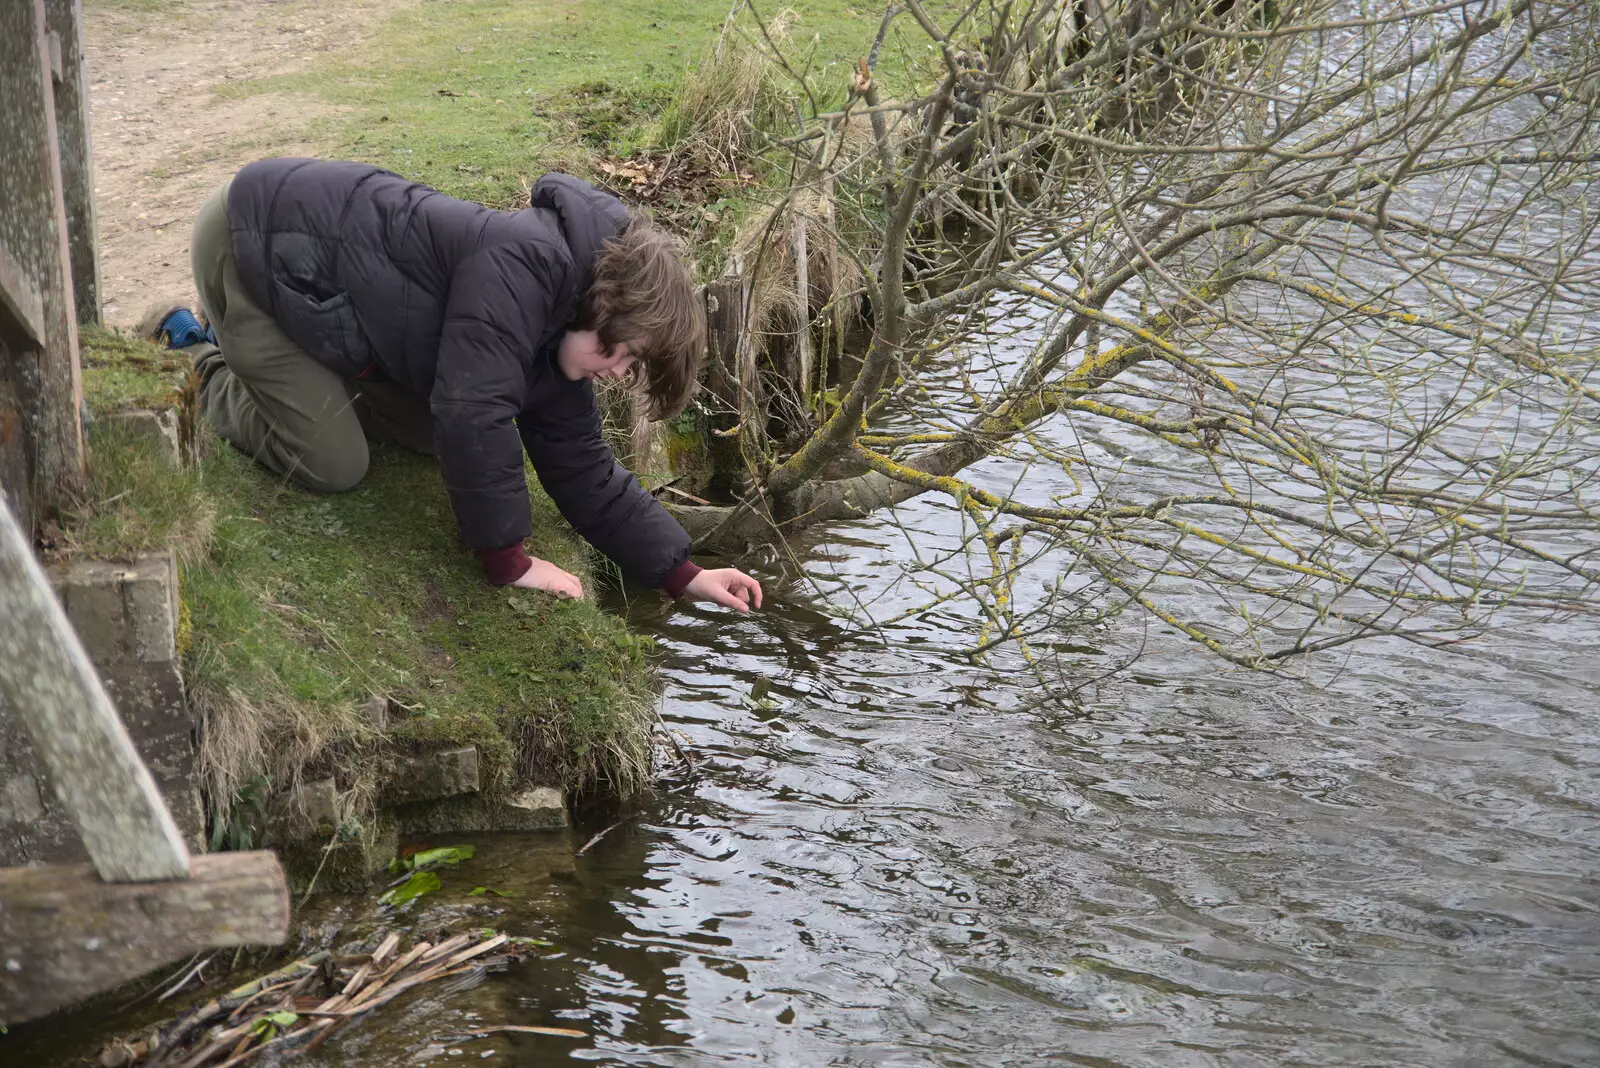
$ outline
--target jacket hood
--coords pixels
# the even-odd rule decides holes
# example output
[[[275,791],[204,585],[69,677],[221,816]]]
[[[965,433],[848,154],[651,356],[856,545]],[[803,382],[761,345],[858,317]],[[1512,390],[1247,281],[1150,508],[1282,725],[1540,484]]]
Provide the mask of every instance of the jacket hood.
[[[603,245],[620,231],[628,221],[628,211],[616,197],[570,175],[551,173],[539,178],[531,194],[530,207],[556,211],[562,231],[575,262],[581,264],[587,272]]]

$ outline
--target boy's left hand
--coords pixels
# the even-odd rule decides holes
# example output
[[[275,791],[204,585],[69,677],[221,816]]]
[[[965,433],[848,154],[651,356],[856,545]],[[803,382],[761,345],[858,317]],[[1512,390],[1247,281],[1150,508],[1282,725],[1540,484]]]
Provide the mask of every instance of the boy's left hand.
[[[702,570],[684,587],[684,595],[691,600],[713,602],[747,614],[752,606],[760,609],[762,601],[762,588],[756,580],[735,568]]]

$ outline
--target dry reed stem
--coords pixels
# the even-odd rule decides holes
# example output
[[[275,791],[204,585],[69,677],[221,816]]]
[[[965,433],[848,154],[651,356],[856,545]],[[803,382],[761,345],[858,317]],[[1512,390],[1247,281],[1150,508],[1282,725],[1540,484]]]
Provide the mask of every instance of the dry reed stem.
[[[306,1040],[305,1052],[313,1051],[352,1020],[376,1009],[408,991],[442,979],[471,974],[481,976],[486,965],[480,959],[510,941],[504,933],[481,939],[468,931],[436,944],[422,941],[384,967],[400,946],[400,934],[390,932],[369,956],[351,958],[352,971],[343,979],[341,992],[321,1000],[315,1007],[303,1007],[305,990],[322,972],[320,966],[329,958],[326,952],[310,956],[240,987],[233,1016],[181,1062],[179,1068],[227,1068],[244,1062],[270,1048],[283,1049]],[[137,1063],[153,1068],[180,1054],[177,1044],[203,1022],[214,1019],[230,1005],[227,997],[213,1001],[181,1020],[165,1038],[153,1031],[149,1049]],[[277,1031],[263,1024],[279,1012],[293,1013],[299,1022]],[[120,1054],[136,1048],[118,1038],[107,1048]],[[550,1034],[572,1034],[561,1029],[544,1029]],[[248,1009],[248,1016],[238,1023],[232,1021]]]

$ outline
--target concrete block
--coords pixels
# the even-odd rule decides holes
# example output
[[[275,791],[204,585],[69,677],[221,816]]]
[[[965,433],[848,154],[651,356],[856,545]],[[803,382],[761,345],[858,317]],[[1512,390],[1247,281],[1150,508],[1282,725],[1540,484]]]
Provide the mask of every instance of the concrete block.
[[[148,662],[168,661],[176,657],[175,638],[178,609],[178,585],[176,563],[171,551],[147,555],[134,562],[76,561],[51,573],[51,582],[67,616],[88,653],[96,663],[129,657]]]
[[[533,787],[514,795],[508,802],[497,809],[495,831],[536,831],[568,827],[569,821],[563,790],[551,787]]]
[[[312,889],[321,892],[359,893],[390,879],[385,866],[398,854],[399,842],[396,823],[393,819],[381,816],[373,825],[363,827],[357,836],[333,842],[309,840],[288,844],[279,850],[293,893],[300,894]]]
[[[0,867],[80,862],[88,859],[74,823],[57,799],[35,756],[26,730],[4,700],[0,698],[0,787],[5,788],[5,798],[0,805],[9,810],[10,819],[0,818]]]
[[[399,805],[390,810],[402,834],[408,836],[429,836],[499,832],[536,832],[562,829],[570,825],[562,791],[552,788],[540,787],[525,790],[506,801],[492,802],[479,794],[465,794],[454,797]]]
[[[481,794],[471,793],[440,799],[399,804],[388,810],[388,814],[394,819],[401,835],[411,838],[486,832],[491,829],[492,823],[489,806]]]
[[[175,635],[178,612],[176,563],[170,552],[153,554],[133,562],[76,561],[50,574],[53,587],[136,747],[156,781],[182,834],[193,848],[204,848],[204,815],[196,769],[198,722],[187,704],[176,652]],[[36,779],[44,815],[0,837],[0,864],[74,859],[82,853],[75,830],[39,771],[30,748],[21,745],[21,724],[0,714],[0,740],[12,755],[0,763],[0,786],[11,782],[19,771]]]
[[[477,792],[480,788],[478,752],[475,747],[467,746],[405,756],[397,760],[389,770],[382,794],[384,803],[390,805],[439,799]]]
[[[340,825],[337,784],[333,778],[327,778],[316,782],[304,783],[277,799],[271,811],[271,831],[273,836],[281,840],[321,839],[325,841],[332,836]]]
[[[126,658],[130,652],[121,587],[117,577],[126,568],[122,565],[95,561],[79,561],[51,574],[52,584],[70,622],[91,660],[97,665]]]
[[[374,729],[380,732],[385,732],[389,730],[391,723],[390,703],[388,696],[374,695],[363,706],[363,711],[368,721]]]
[[[193,779],[174,781],[157,779],[157,786],[162,792],[170,813],[188,849],[195,854],[207,852],[209,843],[206,832],[206,815],[200,791]]]
[[[172,553],[164,552],[146,557],[127,568],[119,577],[133,654],[138,660],[151,663],[175,660],[177,655],[175,643],[178,612],[178,585],[175,560]]]
[[[110,414],[104,417],[108,423],[113,424],[131,437],[148,442],[155,447],[159,455],[177,467],[182,459],[177,411],[171,408],[160,410],[135,410]]]

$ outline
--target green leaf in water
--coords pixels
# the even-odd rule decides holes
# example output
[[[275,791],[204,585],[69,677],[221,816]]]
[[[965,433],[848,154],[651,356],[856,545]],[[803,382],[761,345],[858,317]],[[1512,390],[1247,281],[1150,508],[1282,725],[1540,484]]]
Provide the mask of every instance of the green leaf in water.
[[[292,1027],[300,1018],[298,1014],[288,1011],[277,1011],[265,1015],[257,1020],[251,1028],[251,1033],[257,1037],[268,1038],[276,1032]]]
[[[475,853],[475,847],[470,845],[465,846],[441,847],[416,853],[408,858],[409,866],[414,870],[440,865],[453,865],[472,858]]]
[[[478,886],[467,892],[468,896],[484,896],[487,894],[493,894],[500,897],[506,898],[514,896],[513,892],[490,888],[483,886]]]
[[[398,908],[403,907],[421,896],[438,890],[441,886],[440,877],[433,871],[416,871],[403,884],[389,889],[379,899],[380,903],[390,905]]]
[[[512,944],[533,946],[541,948],[556,948],[556,944],[547,940],[533,937],[519,936],[510,936],[507,941]]]
[[[475,847],[470,845],[465,846],[443,847],[421,851],[402,857],[392,858],[387,867],[390,874],[396,874],[410,870],[418,870],[445,865],[453,865],[472,858],[475,854]]]

